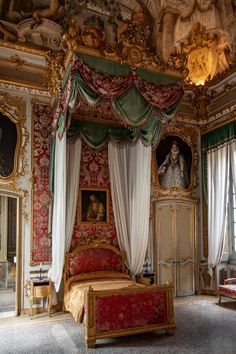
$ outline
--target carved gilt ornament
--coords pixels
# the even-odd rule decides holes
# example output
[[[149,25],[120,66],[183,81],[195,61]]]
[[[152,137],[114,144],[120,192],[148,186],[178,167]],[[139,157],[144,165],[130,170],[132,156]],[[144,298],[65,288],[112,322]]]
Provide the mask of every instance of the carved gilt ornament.
[[[186,81],[198,85],[204,85],[206,80],[212,79],[216,74],[220,74],[224,72],[229,68],[231,59],[230,56],[232,51],[229,36],[224,31],[215,29],[213,30],[206,30],[205,26],[201,25],[200,22],[196,22],[192,27],[190,31],[186,37],[178,41],[175,45],[175,51],[186,54],[187,56],[187,67],[189,71]]]
[[[197,199],[197,188],[199,184],[198,177],[198,168],[199,158],[197,148],[197,137],[196,130],[185,126],[181,126],[177,124],[175,124],[166,128],[165,131],[161,136],[160,140],[157,146],[153,151],[152,160],[152,181],[153,191],[152,200],[167,198],[177,198],[175,197],[186,199]],[[178,137],[184,142],[188,145],[192,156],[191,161],[189,185],[185,188],[179,188],[175,186],[170,187],[166,188],[161,188],[158,177],[158,169],[156,155],[156,151],[159,147],[161,140],[168,138],[173,136]]]

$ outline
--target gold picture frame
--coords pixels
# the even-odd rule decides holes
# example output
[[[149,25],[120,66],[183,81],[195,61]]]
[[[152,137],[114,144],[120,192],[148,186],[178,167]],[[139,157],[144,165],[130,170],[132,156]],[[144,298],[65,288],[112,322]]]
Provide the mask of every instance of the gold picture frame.
[[[191,180],[192,158],[192,152],[191,148],[187,142],[181,137],[175,134],[166,136],[160,140],[156,149],[156,163],[157,169],[156,180],[158,184],[158,187],[162,189],[175,188],[187,190],[191,187]],[[184,164],[183,169],[183,175],[173,179],[170,175],[170,181],[167,181],[167,185],[163,184],[162,186],[162,182],[165,176],[166,170],[168,171],[168,162],[166,167],[165,162],[167,157],[171,155],[171,152],[174,146],[177,151],[172,153],[176,156],[182,156],[182,163]],[[171,165],[171,161],[169,161],[170,170],[171,170],[173,174],[173,166]],[[165,171],[162,174],[162,169]]]
[[[14,118],[10,114],[4,113],[0,110],[0,179],[6,181],[12,180],[16,174],[18,169],[18,162],[19,148],[21,144],[21,134],[19,126]]]
[[[12,185],[15,191],[18,178],[25,175],[27,164],[25,156],[26,148],[29,138],[29,134],[25,126],[26,119],[25,114],[25,103],[19,98],[12,97],[7,94],[0,94],[0,113],[1,117],[0,132],[1,137],[0,141],[4,147],[3,150],[1,146],[1,159],[0,163],[1,167],[0,176],[0,184],[7,186],[7,189],[13,189],[9,187]]]
[[[105,188],[99,188],[83,187],[85,188],[80,188],[78,206],[78,215],[77,219],[79,224],[100,224],[104,225],[109,223],[109,212],[110,196],[109,189]]]

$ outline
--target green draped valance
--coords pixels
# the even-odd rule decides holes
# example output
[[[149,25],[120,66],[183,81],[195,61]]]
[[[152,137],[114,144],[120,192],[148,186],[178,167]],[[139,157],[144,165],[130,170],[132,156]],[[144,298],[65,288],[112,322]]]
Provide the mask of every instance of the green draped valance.
[[[77,108],[80,100],[84,100],[88,105],[96,106],[98,104],[102,105],[107,101],[110,105],[112,111],[122,125],[128,128],[133,127],[137,128],[137,135],[145,136],[146,143],[156,144],[157,136],[157,132],[160,128],[160,123],[167,124],[174,117],[183,93],[182,85],[176,82],[180,79],[163,74],[152,73],[142,69],[134,70],[128,66],[106,60],[82,55],[78,56],[74,55],[65,72],[60,91],[58,95],[54,100],[52,105],[53,115],[53,126],[55,130],[60,130],[60,134],[69,129],[73,114],[79,115]]]
[[[91,56],[83,54],[79,54],[79,57],[87,64],[92,67],[99,72],[100,72],[112,75],[127,75],[132,72],[132,68],[129,65],[117,63],[112,61],[100,58],[95,58]],[[170,76],[166,74],[153,72],[143,69],[138,68],[135,70],[138,76],[145,80],[153,83],[157,85],[165,85],[175,83],[181,80],[181,77]]]
[[[206,202],[207,200],[207,188],[206,184],[207,176],[207,151],[209,151],[215,149],[236,138],[236,121],[233,121],[233,122],[226,124],[211,131],[202,135],[201,139],[202,161],[202,184],[203,192]]]
[[[119,145],[123,144],[127,142],[131,143],[135,143],[140,137],[144,144],[150,144],[150,140],[154,145],[159,141],[162,125],[160,121],[158,125],[151,119],[149,124],[145,127],[138,129],[129,129],[121,126],[115,125],[106,125],[98,123],[86,121],[72,119],[70,126],[67,132],[67,136],[68,140],[75,139],[79,134],[85,142],[94,148],[99,148],[110,140],[114,142]]]
[[[213,130],[203,135],[202,136],[201,141],[202,151],[204,152],[218,147],[226,142],[236,138],[236,121],[227,124]]]

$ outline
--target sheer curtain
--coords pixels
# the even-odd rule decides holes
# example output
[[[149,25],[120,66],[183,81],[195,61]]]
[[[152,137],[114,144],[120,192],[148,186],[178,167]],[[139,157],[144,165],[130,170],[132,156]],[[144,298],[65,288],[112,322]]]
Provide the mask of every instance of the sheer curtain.
[[[232,141],[230,144],[230,159],[232,174],[234,189],[236,192],[236,141]]]
[[[65,251],[69,250],[75,220],[79,183],[80,162],[81,154],[81,142],[79,138],[74,144],[68,144],[66,138],[66,134],[63,134],[62,139],[58,138],[58,132],[56,137],[55,156],[54,188],[53,214],[52,221],[52,263],[48,274],[54,284],[56,292],[58,292],[60,287],[63,271]]]
[[[143,265],[147,247],[148,240],[149,224],[150,200],[151,154],[151,146],[145,147],[139,139],[135,146],[127,145],[121,147],[116,146],[109,142],[108,147],[108,156],[112,199],[114,215],[120,249],[126,252],[127,261],[130,271],[133,276],[141,272]]]
[[[81,157],[81,151],[82,145],[81,140],[79,137],[75,142],[67,144],[67,186],[66,207],[67,205],[66,212],[66,228],[65,247],[65,251],[68,252],[70,248],[71,242],[74,226],[76,214],[77,203],[79,188],[80,167]]]
[[[229,194],[229,167],[230,161],[229,148],[229,144],[226,144],[213,150],[208,151],[207,155],[208,177],[208,264],[209,272],[212,276],[212,269],[220,262],[222,254],[224,240],[226,232],[227,224],[228,192]]]
[[[66,134],[63,134],[62,138],[60,139],[57,131],[56,136],[55,150],[54,193],[53,207],[52,226],[52,262],[51,267],[48,274],[54,284],[56,292],[58,292],[60,285],[62,276],[65,248],[65,238],[66,216],[66,144]]]

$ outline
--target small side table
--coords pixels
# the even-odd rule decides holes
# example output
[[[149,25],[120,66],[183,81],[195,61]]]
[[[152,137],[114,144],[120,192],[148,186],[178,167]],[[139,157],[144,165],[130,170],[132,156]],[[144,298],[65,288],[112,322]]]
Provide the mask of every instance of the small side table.
[[[138,282],[144,285],[149,286],[154,284],[155,282],[155,273],[153,272],[145,272],[137,276],[137,282]]]
[[[44,278],[34,278],[30,280],[30,319],[32,319],[33,307],[34,299],[37,298],[44,298],[46,297],[48,301],[48,312],[49,318],[51,315],[52,291],[52,285],[50,279]]]

